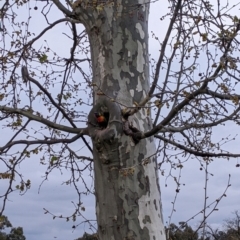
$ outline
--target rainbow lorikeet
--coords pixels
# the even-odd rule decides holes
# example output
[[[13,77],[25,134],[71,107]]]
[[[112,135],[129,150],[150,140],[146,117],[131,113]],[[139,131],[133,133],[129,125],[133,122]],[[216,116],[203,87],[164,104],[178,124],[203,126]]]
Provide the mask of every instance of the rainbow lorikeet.
[[[107,114],[104,114],[96,112],[94,114],[96,118],[98,125],[103,128],[106,128],[108,123],[108,118]]]

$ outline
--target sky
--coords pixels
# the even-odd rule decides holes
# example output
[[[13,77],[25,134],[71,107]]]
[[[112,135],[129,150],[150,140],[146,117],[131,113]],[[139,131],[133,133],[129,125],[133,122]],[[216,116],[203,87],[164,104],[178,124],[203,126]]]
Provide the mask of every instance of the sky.
[[[51,239],[66,240],[75,239],[83,234],[84,231],[91,232],[87,224],[82,223],[75,230],[71,227],[81,223],[82,219],[77,219],[76,224],[71,221],[67,222],[62,219],[54,218],[49,214],[44,214],[44,208],[57,215],[69,215],[74,209],[73,202],[77,202],[77,197],[73,187],[69,185],[62,185],[63,181],[69,177],[70,173],[64,170],[62,172],[56,171],[52,173],[47,181],[45,181],[39,190],[46,167],[40,164],[38,160],[31,158],[23,162],[19,170],[27,178],[31,179],[31,189],[25,194],[21,196],[16,192],[11,194],[8,199],[7,207],[4,213],[9,219],[15,227],[19,226],[23,227],[27,240]],[[168,223],[170,215],[171,217],[171,222],[177,223],[180,221],[185,221],[191,218],[203,209],[204,201],[204,188],[205,178],[204,171],[201,171],[199,163],[197,159],[190,159],[181,171],[181,184],[180,191],[177,195],[177,200],[174,206],[175,211],[172,216],[173,204],[174,198],[176,194],[176,185],[172,178],[166,178],[170,170],[168,166],[163,166],[165,169],[165,175],[160,177],[161,192],[163,208],[164,221]],[[239,163],[239,159],[232,159],[228,161],[221,159],[217,159],[209,165],[209,172],[214,175],[209,177],[207,192],[207,203],[211,203],[222,195],[228,184],[229,174],[231,174],[230,186],[227,191],[226,196],[220,202],[218,208],[208,219],[208,223],[215,227],[219,227],[224,219],[231,217],[233,212],[240,209],[240,168],[236,168],[236,164]],[[165,33],[167,29],[167,24],[155,24],[166,9],[166,5],[160,1],[153,4],[151,8],[149,27],[149,32],[153,31],[157,36]],[[87,217],[94,220],[95,216],[94,199],[92,196],[82,196],[85,209],[83,213]],[[238,132],[237,126],[227,125],[226,127],[217,129],[215,136],[216,140],[228,135],[229,132]],[[151,56],[157,58],[159,47],[158,43],[152,38],[150,33],[150,50]],[[225,147],[231,152],[239,151],[240,139],[228,143]],[[56,47],[62,47],[61,43],[57,42],[53,32],[48,35],[48,41],[56,41]],[[202,214],[189,222],[190,225],[195,226],[201,221]],[[172,171],[173,176],[179,176],[179,169]],[[5,187],[6,182],[0,181],[0,189]],[[86,174],[84,177],[86,181],[91,182],[91,178]],[[84,188],[83,184],[79,183],[79,189]],[[1,134],[6,134],[5,130],[1,130]],[[53,30],[60,32],[60,27]],[[207,212],[211,211],[210,207]]]

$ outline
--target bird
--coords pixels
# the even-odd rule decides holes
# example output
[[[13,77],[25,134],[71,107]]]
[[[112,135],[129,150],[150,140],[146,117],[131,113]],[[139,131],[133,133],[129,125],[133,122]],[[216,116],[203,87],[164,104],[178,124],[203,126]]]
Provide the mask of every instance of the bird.
[[[98,122],[99,127],[106,128],[108,123],[108,116],[107,112],[106,114],[102,113],[104,114],[97,112],[94,113],[94,114],[96,118],[97,124]]]

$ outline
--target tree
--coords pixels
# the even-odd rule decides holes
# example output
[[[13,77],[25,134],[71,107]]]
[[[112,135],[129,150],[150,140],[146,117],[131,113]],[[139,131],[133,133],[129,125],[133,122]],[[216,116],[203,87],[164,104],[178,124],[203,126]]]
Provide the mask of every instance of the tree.
[[[74,2],[54,0],[34,3],[26,0],[16,0],[13,4],[6,0],[1,9],[1,23],[2,39],[1,56],[2,66],[1,103],[0,107],[2,124],[10,130],[12,135],[0,146],[1,160],[6,170],[1,173],[0,177],[9,180],[9,185],[3,197],[3,212],[7,197],[14,190],[13,179],[21,179],[17,189],[22,193],[30,187],[31,181],[25,180],[16,168],[24,159],[41,154],[40,163],[47,164],[46,179],[53,169],[64,167],[72,172],[72,177],[65,184],[73,184],[79,195],[79,202],[72,217],[74,221],[84,208],[78,186],[78,181],[83,181],[86,187],[85,195],[92,191],[84,180],[83,171],[94,171],[94,193],[96,200],[97,234],[100,240],[119,239],[165,239],[159,188],[158,170],[163,162],[169,162],[173,168],[182,168],[185,159],[197,158],[203,168],[215,158],[224,158],[239,157],[240,153],[232,153],[225,150],[223,143],[232,139],[211,140],[215,129],[230,123],[239,125],[239,95],[233,91],[239,86],[239,60],[238,56],[240,21],[232,12],[237,6],[217,0],[213,3],[203,0],[194,1],[169,0],[169,11],[159,19],[168,23],[168,28],[162,40],[153,33],[153,37],[160,42],[160,53],[157,62],[149,62],[148,45],[148,19],[150,0],[78,0]],[[49,46],[47,40],[43,41],[48,32],[59,25],[64,26],[65,47],[52,50],[55,46]],[[86,156],[79,156],[74,143],[81,139],[89,151]],[[40,28],[31,29],[31,20],[43,16]],[[71,55],[60,56],[66,47]],[[58,13],[63,13],[64,17],[60,19]],[[86,71],[86,65],[90,66],[90,71]],[[84,121],[88,126],[80,127]],[[178,182],[177,192],[181,189]],[[84,30],[80,29],[80,24],[84,26]],[[149,66],[153,66],[151,75]],[[87,140],[91,137],[91,145]]]
[[[168,232],[168,239],[175,240],[198,240],[198,234],[193,230],[191,226],[188,226],[188,224],[180,223],[180,225],[179,227],[172,223],[173,224],[170,224],[169,228],[167,232]]]
[[[23,234],[23,228],[21,227],[14,228],[11,223],[6,216],[2,215],[0,218],[0,240],[24,240],[26,239],[24,235]],[[11,227],[10,233],[8,234],[2,231],[5,230],[8,228]]]
[[[235,216],[234,218],[230,218],[226,219],[222,225],[221,230],[217,229],[213,229],[210,225],[207,225],[207,230],[203,239],[210,240],[236,240],[240,239],[240,217],[238,211],[236,211],[234,212]]]
[[[2,231],[6,228],[12,227],[12,225],[6,216],[2,215],[4,216],[1,216],[0,221],[0,240],[6,240],[7,234],[4,232]]]
[[[225,230],[226,238],[229,239],[240,239],[240,215],[238,211],[235,211],[234,214],[235,216],[236,217],[225,220],[224,226]],[[220,237],[219,239],[221,239]]]
[[[78,240],[97,240],[98,239],[96,235],[97,234],[90,234],[84,233],[84,234],[81,238],[75,239]]]
[[[23,229],[22,227],[18,227],[16,228],[12,228],[10,232],[7,237],[7,240],[24,240],[26,239],[24,235],[23,234]]]

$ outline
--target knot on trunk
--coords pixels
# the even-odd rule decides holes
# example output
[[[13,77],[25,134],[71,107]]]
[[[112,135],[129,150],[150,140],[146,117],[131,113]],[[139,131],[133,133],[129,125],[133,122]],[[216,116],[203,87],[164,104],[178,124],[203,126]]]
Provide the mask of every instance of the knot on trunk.
[[[129,118],[132,114],[133,111],[130,109],[123,109],[122,111],[122,115],[124,120],[123,127],[123,131],[126,135],[131,136],[132,139],[135,144],[139,143],[139,141],[143,138],[143,134],[138,128],[134,127],[132,123],[129,123]]]
[[[129,124],[128,120],[125,120],[123,126],[123,130],[125,134],[131,136],[133,141],[135,144],[139,143],[139,142],[142,138],[142,134],[143,136],[142,132],[135,127],[130,124]]]

